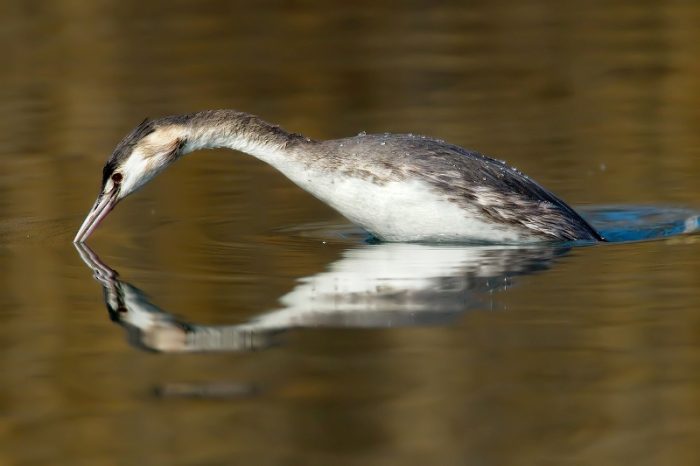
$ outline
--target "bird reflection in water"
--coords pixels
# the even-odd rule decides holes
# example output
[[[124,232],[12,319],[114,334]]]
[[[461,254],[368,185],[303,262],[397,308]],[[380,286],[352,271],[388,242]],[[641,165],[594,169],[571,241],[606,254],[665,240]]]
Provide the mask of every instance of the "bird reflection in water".
[[[438,325],[451,322],[470,308],[494,308],[491,293],[511,286],[512,277],[548,269],[556,258],[570,249],[559,245],[502,246],[444,246],[398,243],[383,243],[346,250],[340,259],[328,266],[326,271],[300,279],[294,289],[280,298],[281,308],[260,314],[247,322],[230,325],[201,325],[185,321],[153,304],[141,290],[119,278],[118,273],[106,264],[85,244],[75,244],[81,257],[103,287],[105,303],[111,319],[126,329],[131,344],[139,348],[159,352],[240,352],[264,349],[275,343],[275,334],[294,328],[331,327],[352,327],[375,328],[422,325]]]

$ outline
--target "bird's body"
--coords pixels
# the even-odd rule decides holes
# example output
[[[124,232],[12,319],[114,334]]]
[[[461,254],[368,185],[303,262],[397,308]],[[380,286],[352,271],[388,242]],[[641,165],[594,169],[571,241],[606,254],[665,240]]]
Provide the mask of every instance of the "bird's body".
[[[106,214],[97,208],[103,196],[113,199],[107,211],[119,200],[140,187],[181,155],[199,149],[225,147],[250,154],[270,164],[298,185],[380,239],[387,241],[446,241],[511,242],[602,240],[601,236],[578,214],[564,202],[523,174],[502,162],[432,138],[401,134],[360,135],[349,138],[325,141],[315,141],[283,130],[248,114],[227,110],[215,110],[144,122],[118,145],[104,169],[102,194],[76,237],[76,241],[83,241]]]

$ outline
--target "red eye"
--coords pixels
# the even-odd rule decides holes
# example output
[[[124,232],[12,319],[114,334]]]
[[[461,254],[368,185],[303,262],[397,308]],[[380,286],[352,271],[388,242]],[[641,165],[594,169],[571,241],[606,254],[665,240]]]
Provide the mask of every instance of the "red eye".
[[[117,184],[121,182],[123,178],[122,174],[118,172],[115,172],[111,177],[112,181]]]

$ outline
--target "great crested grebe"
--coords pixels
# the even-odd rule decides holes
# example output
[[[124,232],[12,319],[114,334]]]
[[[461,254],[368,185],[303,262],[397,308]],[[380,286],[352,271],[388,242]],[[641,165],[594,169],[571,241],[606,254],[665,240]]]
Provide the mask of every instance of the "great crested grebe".
[[[362,134],[344,139],[318,141],[287,132],[252,115],[231,110],[211,110],[144,121],[119,143],[104,167],[100,194],[73,241],[83,243],[119,201],[140,188],[184,154],[200,149],[227,148],[247,153],[273,166],[299,186],[333,208],[380,240],[389,241],[456,242],[470,241],[500,243],[585,240],[604,241],[601,235],[567,204],[522,173],[500,161],[432,138],[402,134]]]

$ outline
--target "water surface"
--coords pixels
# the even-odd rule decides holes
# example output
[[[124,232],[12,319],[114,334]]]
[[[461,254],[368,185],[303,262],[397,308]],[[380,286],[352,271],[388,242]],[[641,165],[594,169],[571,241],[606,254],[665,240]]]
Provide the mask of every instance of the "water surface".
[[[104,2],[4,5],[0,30],[6,63],[0,75],[0,408],[0,464],[62,464],[697,464],[700,427],[700,250],[697,221],[700,168],[699,8],[690,2],[586,2],[576,8],[549,2],[410,3],[400,6],[371,2],[317,5],[277,2],[248,6],[219,2]],[[388,131],[428,134],[508,161],[593,217],[614,243],[594,246],[554,245],[519,247],[370,244],[342,218],[256,159],[217,151],[189,156],[119,207],[89,241],[91,250],[77,251],[70,242],[98,190],[102,164],[118,140],[144,117],[222,107],[246,110],[316,139]]]

